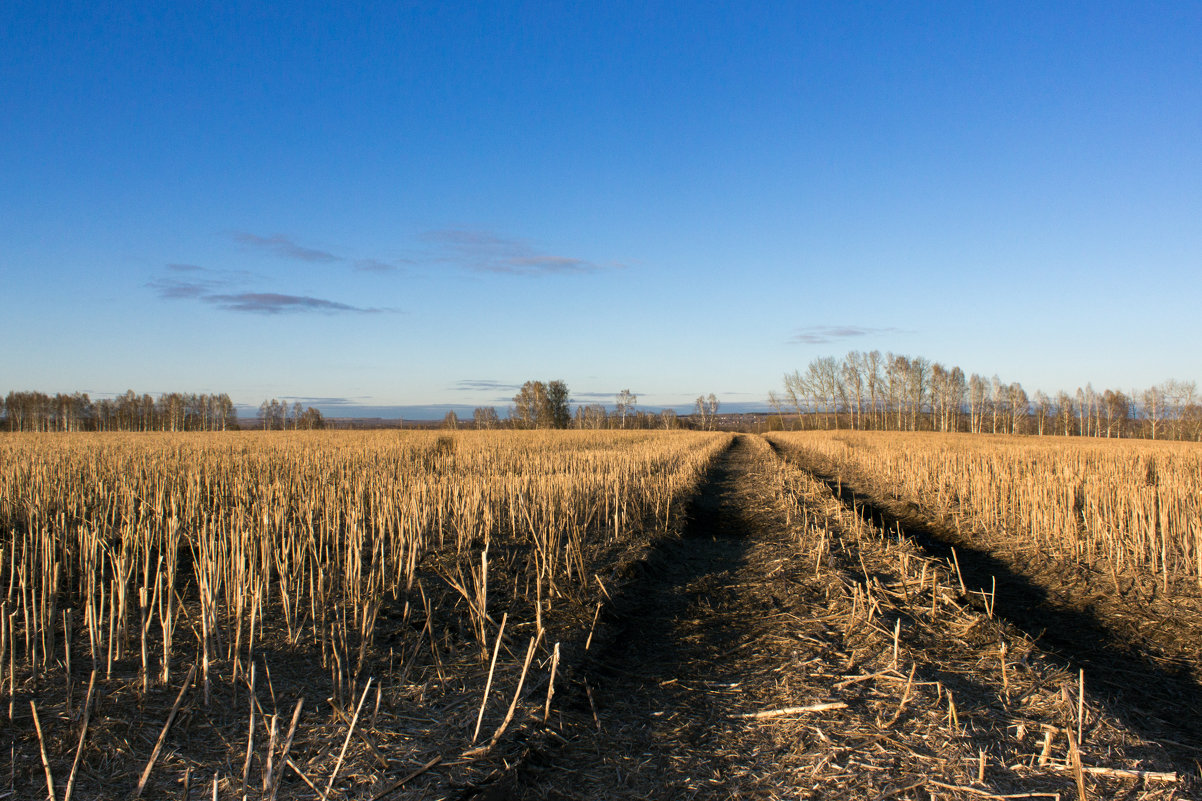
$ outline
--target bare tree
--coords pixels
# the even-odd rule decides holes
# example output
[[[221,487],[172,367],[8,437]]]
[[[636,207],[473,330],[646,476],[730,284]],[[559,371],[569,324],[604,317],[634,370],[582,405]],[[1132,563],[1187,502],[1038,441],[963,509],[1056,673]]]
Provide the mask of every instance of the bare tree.
[[[1009,434],[1018,434],[1022,432],[1029,414],[1030,404],[1027,394],[1019,382],[1013,382],[1006,389],[1007,401],[1007,409],[1009,417]]]
[[[499,427],[500,423],[500,419],[494,407],[491,406],[487,407],[478,407],[473,410],[473,421],[474,427],[478,430],[487,430]]]
[[[834,417],[834,426],[838,429],[838,400],[841,394],[839,374],[840,370],[839,364],[833,356],[812,360],[802,381],[802,389],[821,404],[824,415],[824,427],[830,427],[832,413]]]
[[[997,434],[999,427],[999,420],[1004,421],[1006,413],[1006,398],[1000,378],[995,373],[990,382],[990,392],[989,397],[990,413],[992,429],[992,433]]]
[[[1185,410],[1194,404],[1197,391],[1195,382],[1171,379],[1160,385],[1164,396],[1167,416],[1171,422],[1171,436],[1175,439],[1186,439],[1185,429],[1186,425]]]
[[[627,416],[637,402],[637,395],[633,393],[628,389],[623,389],[616,395],[616,409],[621,422],[621,427],[625,429]]]
[[[601,429],[606,427],[609,418],[604,407],[600,404],[577,405],[575,416],[575,426],[580,429]]]
[[[1075,418],[1074,399],[1063,390],[1057,394],[1056,401],[1056,407],[1058,426],[1065,437],[1071,435]]]
[[[778,416],[782,431],[785,427],[785,425],[781,403],[781,400],[774,391],[769,391],[768,396],[768,402]]]
[[[1035,415],[1038,435],[1042,437],[1045,433],[1045,428],[1052,415],[1053,408],[1051,398],[1041,390],[1036,392],[1035,399]]]
[[[886,357],[887,404],[888,410],[894,412],[896,416],[896,429],[900,431],[903,427],[903,420],[906,404],[909,367],[909,360],[906,356],[889,353]]]
[[[513,399],[514,405],[510,416],[511,422],[516,428],[529,429],[540,426],[540,417],[545,419],[547,415],[547,398],[546,387],[541,381],[527,380]]]
[[[1130,400],[1123,392],[1109,389],[1102,394],[1102,410],[1105,420],[1105,437],[1121,437],[1124,426],[1130,416],[1131,406]]]
[[[969,378],[968,391],[970,418],[970,433],[981,433],[988,386],[984,378],[975,373]]]
[[[919,422],[928,395],[930,371],[930,361],[923,357],[916,357],[911,360],[907,378],[907,386],[909,393],[910,417],[910,429],[915,432],[919,427]]]
[[[804,416],[803,404],[807,401],[809,389],[804,378],[799,371],[795,370],[784,375],[784,385],[786,393],[796,413],[800,426]]]
[[[865,384],[861,354],[856,351],[851,351],[846,356],[841,369],[841,374],[846,393],[851,401],[851,424],[853,429],[864,428],[862,419]]]
[[[959,366],[952,368],[948,378],[948,402],[951,407],[951,430],[960,431],[960,422],[966,391],[966,380],[963,372]]]
[[[1165,413],[1165,399],[1163,389],[1159,386],[1153,386],[1144,391],[1142,396],[1143,404],[1143,414],[1150,427],[1151,437],[1154,441],[1161,432],[1161,426]]]
[[[863,355],[863,373],[869,397],[874,428],[884,428],[883,421],[879,418],[880,408],[880,397],[883,380],[881,371],[882,357],[878,350],[873,350]]]

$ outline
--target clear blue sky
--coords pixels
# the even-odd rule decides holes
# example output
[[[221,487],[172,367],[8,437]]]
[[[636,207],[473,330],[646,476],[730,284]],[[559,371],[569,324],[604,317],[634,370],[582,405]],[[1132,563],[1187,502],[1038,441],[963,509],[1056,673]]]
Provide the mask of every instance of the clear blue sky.
[[[0,14],[0,390],[228,392],[238,403],[300,397],[336,415],[351,407],[501,404],[526,378],[564,379],[580,401],[632,388],[645,406],[681,405],[712,391],[729,407],[762,400],[785,372],[822,356],[876,348],[925,357],[1038,389],[1138,388],[1170,378],[1202,379],[1197,319],[1202,279],[1202,3],[428,3],[424,4],[60,3],[8,1]]]

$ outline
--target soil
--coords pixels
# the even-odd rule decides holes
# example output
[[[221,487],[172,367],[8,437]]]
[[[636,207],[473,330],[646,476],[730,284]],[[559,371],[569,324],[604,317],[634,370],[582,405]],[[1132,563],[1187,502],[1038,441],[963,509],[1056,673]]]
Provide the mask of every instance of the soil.
[[[690,506],[683,527],[603,556],[595,595],[560,598],[524,680],[523,656],[537,633],[529,609],[512,607],[493,678],[478,637],[462,625],[458,599],[431,565],[424,575],[424,608],[383,609],[379,626],[395,637],[395,653],[363,674],[380,677],[376,686],[344,688],[312,670],[310,655],[263,643],[256,693],[261,702],[254,759],[245,759],[247,690],[219,683],[207,708],[191,690],[166,742],[145,797],[206,798],[213,780],[222,799],[261,798],[268,716],[275,713],[281,739],[295,701],[305,695],[305,715],[279,788],[279,799],[320,797],[334,764],[344,750],[333,798],[384,799],[877,799],[1085,798],[1152,799],[1202,798],[1197,669],[1190,643],[1162,643],[1163,630],[1188,640],[1190,627],[1168,620],[1170,595],[1149,599],[1134,578],[1113,604],[1142,598],[1154,616],[1116,617],[1095,581],[1092,609],[1068,580],[1052,588],[1034,561],[1003,561],[1004,549],[945,539],[948,532],[905,511],[825,481],[757,436],[739,435],[713,464]],[[75,799],[107,798],[135,784],[183,678],[173,676],[171,686],[138,693],[98,692]],[[0,722],[0,738],[14,742],[0,799],[45,797],[41,766],[27,703],[23,714]],[[57,701],[43,690],[38,703],[60,789],[75,742],[84,686],[77,682]],[[480,739],[470,743],[486,684],[491,682]],[[356,737],[346,733],[356,705],[363,704]],[[549,644],[562,645],[552,681]],[[498,552],[495,569],[519,569],[516,553],[510,566]],[[996,577],[996,595],[980,590]]]
[[[792,450],[786,455],[820,478],[843,503],[877,528],[902,531],[927,553],[957,561],[972,603],[980,604],[981,593],[996,594],[996,614],[1037,641],[1041,647],[1086,674],[1087,697],[1103,705],[1132,728],[1163,744],[1179,771],[1197,771],[1202,754],[1202,593],[1194,582],[1183,580],[1168,583],[1167,592],[1160,576],[1137,570],[1117,572],[1104,559],[1090,565],[1024,546],[1021,533],[990,530],[954,522],[954,513],[941,513],[891,496],[885,488]]]
[[[524,747],[501,777],[463,793],[462,797],[541,799],[652,798],[1168,798],[1199,797],[1198,767],[1181,756],[1190,747],[1162,743],[1160,729],[1137,723],[1135,712],[1118,708],[1089,683],[1082,700],[1076,666],[1020,627],[984,610],[981,597],[961,590],[955,568],[927,545],[891,533],[885,520],[855,511],[811,475],[787,464],[759,437],[740,436],[714,466],[697,495],[683,536],[656,545],[608,606],[590,649],[546,724],[528,728]],[[1178,721],[1179,736],[1197,744],[1196,723]]]

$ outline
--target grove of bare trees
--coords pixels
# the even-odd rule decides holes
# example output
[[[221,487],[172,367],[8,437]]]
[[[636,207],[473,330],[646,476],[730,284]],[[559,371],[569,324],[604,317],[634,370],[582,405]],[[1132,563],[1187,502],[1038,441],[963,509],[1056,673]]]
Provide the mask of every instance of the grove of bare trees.
[[[238,424],[234,405],[227,394],[198,394],[162,393],[157,400],[148,394],[139,395],[130,389],[125,394],[109,399],[92,401],[87,393],[59,394],[52,396],[37,391],[9,392],[4,401],[5,429],[12,431],[42,432],[63,431],[216,431],[237,428]]]
[[[901,354],[851,351],[844,358],[824,357],[811,361],[804,372],[796,370],[783,375],[783,393],[769,392],[768,402],[776,416],[774,423],[783,428],[850,428],[855,429],[961,431],[977,433],[1149,438],[1202,440],[1202,408],[1194,381],[1169,380],[1141,392],[1107,389],[1099,393],[1090,383],[1071,394],[1062,390],[1053,397],[1040,391],[1030,398],[1019,382],[1003,382],[998,376],[966,375],[960,368]],[[698,398],[698,414],[704,415]]]
[[[325,428],[324,418],[319,410],[311,407],[306,408],[298,401],[291,406],[274,398],[269,401],[264,401],[259,408],[259,427],[265,430],[308,430]]]

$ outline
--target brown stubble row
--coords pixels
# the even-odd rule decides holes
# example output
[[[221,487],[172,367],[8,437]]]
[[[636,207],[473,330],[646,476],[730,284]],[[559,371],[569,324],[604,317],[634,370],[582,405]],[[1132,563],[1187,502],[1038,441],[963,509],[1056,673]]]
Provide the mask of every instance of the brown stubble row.
[[[1004,619],[1009,599],[1003,597],[1001,614],[994,615],[994,599],[983,593],[965,593],[955,556],[940,558],[840,498],[808,468],[813,460],[779,459],[773,488],[790,512],[789,528],[812,572],[799,583],[810,585],[822,621],[838,646],[826,654],[847,661],[797,672],[803,676],[832,675],[822,700],[848,703],[823,729],[832,741],[816,751],[815,757],[848,748],[860,766],[849,788],[836,759],[811,759],[804,781],[823,797],[1071,798],[1084,799],[1128,797],[1146,799],[1191,797],[1197,780],[1192,762],[1156,741],[1157,729],[1146,726],[1146,713],[1088,685],[1086,674]],[[1151,689],[1147,698],[1171,703],[1171,689]],[[771,435],[776,445],[803,438]],[[865,743],[887,742],[886,748],[864,747]]]
[[[1116,440],[1085,443],[1065,438],[967,437],[963,435],[833,431],[774,434],[772,440],[824,460],[832,474],[863,479],[882,492],[970,529],[1004,530],[1034,549],[1083,563],[1103,559],[1119,570],[1133,568],[1158,573],[1167,591],[1172,578],[1189,578],[1202,586],[1202,451],[1195,444]]]
[[[289,647],[310,653],[314,671],[331,677],[341,708],[351,709],[372,658],[381,606],[426,607],[424,637],[440,640],[420,576],[440,575],[462,598],[460,628],[474,633],[483,660],[501,612],[520,599],[541,639],[544,615],[563,597],[596,586],[590,558],[601,546],[670,522],[726,436],[683,432],[479,432],[436,433],[256,432],[164,435],[16,435],[0,439],[0,688],[11,721],[17,695],[33,696],[65,677],[69,708],[71,675],[96,670],[100,683],[123,681],[141,691],[173,684],[195,664],[205,706],[215,683],[246,685],[265,626],[281,633]]]

